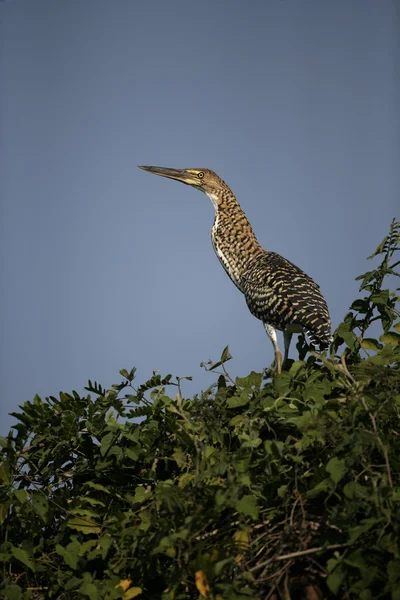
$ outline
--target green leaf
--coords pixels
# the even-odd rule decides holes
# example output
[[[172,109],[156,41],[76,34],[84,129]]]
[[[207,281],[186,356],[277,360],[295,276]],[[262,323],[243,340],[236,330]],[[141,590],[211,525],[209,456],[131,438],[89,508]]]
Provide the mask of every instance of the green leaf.
[[[110,494],[110,490],[106,487],[102,485],[95,482],[89,481],[88,481],[84,483],[84,485],[93,489],[99,491],[103,492],[107,494]]]
[[[365,289],[366,285],[367,284],[372,281],[375,277],[376,272],[374,271],[369,271],[355,278],[356,282],[362,279],[364,280],[360,286],[360,291],[364,289]]]
[[[140,454],[139,450],[137,449],[130,448],[126,448],[124,451],[126,457],[133,461],[134,462],[138,461]]]
[[[80,544],[79,552],[79,556],[82,557],[87,556],[89,560],[98,556],[99,552],[98,553],[99,545],[97,539],[90,538]],[[76,541],[76,536],[70,536],[74,538],[73,543]]]
[[[235,395],[228,399],[227,402],[227,406],[230,408],[236,408],[238,407],[247,405],[249,403],[250,399],[246,391],[242,391],[239,395]]]
[[[278,488],[277,493],[277,495],[281,498],[283,498],[287,496],[288,485],[282,485]]]
[[[99,514],[95,511],[81,505],[70,508],[70,513],[81,516],[82,517],[91,519],[93,518],[97,518]],[[81,499],[84,501],[85,499],[86,498]]]
[[[139,515],[141,522],[138,526],[139,529],[146,532],[151,526],[152,515],[151,515],[150,511],[147,510],[142,512]]]
[[[204,449],[204,456],[206,460],[210,458],[210,456],[216,452],[216,448],[213,446],[206,446]]]
[[[381,520],[374,518],[369,518],[371,519],[366,519],[359,525],[350,528],[349,533],[349,542],[352,544],[361,536],[365,533],[371,530],[371,529],[379,524]]]
[[[389,290],[385,289],[387,290],[383,290],[378,293],[374,294],[371,295],[371,301],[375,303],[376,304],[381,304],[385,305],[388,303],[389,297]]]
[[[7,516],[11,503],[10,501],[6,501],[8,502],[4,502],[0,503],[0,524],[2,524],[5,520]]]
[[[12,479],[10,473],[10,466],[8,460],[4,460],[0,465],[0,481],[4,482],[3,483],[3,484],[8,485],[10,484]]]
[[[382,347],[382,345],[378,343],[376,339],[370,338],[363,338],[361,342],[361,346],[363,349],[370,350],[379,351]]]
[[[390,561],[387,565],[387,570],[388,578],[390,583],[396,583],[399,579],[400,581],[400,559],[397,558]]]
[[[223,363],[231,359],[232,359],[232,357],[229,351],[229,347],[227,346],[226,346],[223,351],[221,357],[221,363]]]
[[[258,518],[258,514],[259,512],[257,506],[256,497],[249,495],[244,495],[236,504],[236,509],[241,513],[245,515],[250,517],[255,520]]]
[[[357,482],[353,481],[346,484],[343,489],[345,496],[351,499],[366,498],[369,494],[368,489]]]
[[[358,547],[358,549],[344,556],[343,561],[346,565],[349,565],[357,568],[361,570],[368,570],[368,564],[365,556],[362,549]]]
[[[389,332],[380,336],[379,340],[383,342],[383,343],[388,344],[392,346],[400,346],[400,334],[395,332]]]
[[[2,589],[2,594],[4,594],[4,598],[6,598],[9,600],[21,600],[22,598],[22,592],[21,588],[17,585],[13,584],[8,586],[3,590]]]
[[[211,371],[220,366],[231,359],[233,358],[229,352],[229,350],[228,346],[226,346],[223,351],[221,356],[220,361],[211,365],[208,370]]]
[[[48,501],[46,496],[39,492],[35,491],[32,494],[32,506],[34,510],[42,519],[45,523],[47,521],[48,505]]]
[[[327,380],[323,380],[325,381],[320,381],[308,383],[307,384],[304,391],[304,399],[307,400],[313,399],[316,403],[323,404],[325,401],[325,396],[331,392],[332,384]]]
[[[13,491],[14,495],[21,504],[23,504],[26,502],[28,498],[28,494],[26,490],[24,489],[14,489]]]
[[[381,254],[386,251],[387,246],[388,242],[388,236],[385,236],[381,243],[378,246],[372,255],[368,256],[367,259],[369,260],[375,257],[376,255]]]
[[[221,574],[227,566],[232,565],[234,561],[234,557],[231,557],[217,562],[214,567],[214,571],[217,576]]]
[[[276,459],[280,460],[283,454],[284,447],[284,443],[282,441],[276,440],[277,441],[271,440],[266,440],[264,443],[264,448],[267,454],[274,456]]]
[[[294,362],[293,363],[289,369],[289,373],[291,377],[295,377],[304,367],[305,366],[303,361],[302,360],[299,360]]]
[[[142,588],[138,587],[131,587],[125,592],[123,596],[123,600],[130,600],[142,594],[143,591]]]
[[[333,558],[328,561],[328,571],[331,571],[328,576],[326,582],[329,588],[333,594],[338,595],[340,588],[346,577],[346,567]]]
[[[105,507],[106,505],[105,503],[101,501],[94,498],[87,496],[83,496],[85,497],[80,497],[80,500],[82,504],[88,504],[92,506],[98,506]]]
[[[82,583],[82,578],[72,577],[65,583],[64,588],[67,591],[75,588]]]
[[[101,555],[103,560],[105,560],[109,550],[113,543],[113,539],[110,535],[106,535],[101,537],[99,544],[101,551]]]
[[[89,519],[84,518],[80,517],[75,517],[68,520],[67,525],[71,528],[81,532],[84,534],[95,534],[101,532],[101,527],[95,522]]]
[[[375,355],[368,358],[367,361],[374,364],[383,365],[394,364],[398,362],[400,358],[400,353],[398,347],[391,347],[389,344],[384,346],[380,352]]]
[[[124,453],[121,447],[114,445],[110,450],[108,455],[111,456],[115,456],[118,463],[122,461]]]
[[[170,397],[166,395],[162,395],[159,399],[159,401],[163,406],[167,406],[173,402],[173,399]]]
[[[280,396],[284,397],[283,396],[290,391],[292,383],[292,378],[289,372],[282,372],[281,374],[276,376],[273,381],[274,389],[278,392]]]
[[[103,457],[106,454],[114,440],[115,435],[113,432],[109,432],[102,438],[101,443],[100,449],[100,453]]]
[[[331,458],[326,466],[326,470],[330,475],[336,485],[343,477],[346,472],[346,467],[345,460],[336,457]]]
[[[239,378],[241,377],[236,377],[236,385],[244,389],[249,388],[259,390],[262,382],[262,374],[252,371],[247,377]]]
[[[135,378],[136,368],[134,368],[129,372],[125,369],[121,369],[119,372],[120,374],[130,382]]]
[[[145,489],[143,485],[138,485],[135,489],[135,494],[133,498],[133,502],[135,503],[137,502],[141,503],[149,497],[149,492]]]
[[[91,600],[99,600],[100,596],[99,597],[99,593],[95,584],[89,582],[85,582],[80,586],[79,591],[82,594],[89,597],[90,599]]]
[[[66,548],[62,547],[60,544],[56,544],[55,548],[57,553],[64,558],[64,560],[68,566],[69,566],[74,570],[77,568],[79,559],[79,553],[81,546],[80,542],[74,541],[69,543]]]
[[[30,569],[31,569],[34,573],[36,569],[35,564],[32,558],[28,555],[27,551],[21,548],[13,546],[11,550],[12,554],[14,558],[21,562]]]
[[[307,498],[313,498],[318,496],[327,492],[330,492],[333,486],[330,479],[324,479],[316,484],[313,488],[309,490],[306,494]]]
[[[369,306],[369,301],[368,297],[363,299],[358,299],[353,302],[350,307],[350,309],[355,311],[361,314],[363,314],[367,313]]]
[[[353,350],[357,341],[357,337],[354,333],[354,332],[350,330],[349,325],[348,323],[342,322],[338,327],[335,333],[342,338],[348,347]]]
[[[180,488],[184,488],[192,482],[195,478],[195,474],[187,472],[188,473],[182,473],[184,474],[179,477],[178,486]]]

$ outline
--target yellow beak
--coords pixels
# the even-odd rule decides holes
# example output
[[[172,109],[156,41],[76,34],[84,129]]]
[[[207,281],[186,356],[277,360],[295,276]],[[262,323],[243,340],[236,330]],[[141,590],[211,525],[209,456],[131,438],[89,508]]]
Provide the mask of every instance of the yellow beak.
[[[191,173],[184,169],[180,170],[169,168],[160,167],[154,166],[139,166],[139,168],[154,174],[179,181],[185,184],[190,185],[197,187],[199,186],[199,180],[195,174]]]

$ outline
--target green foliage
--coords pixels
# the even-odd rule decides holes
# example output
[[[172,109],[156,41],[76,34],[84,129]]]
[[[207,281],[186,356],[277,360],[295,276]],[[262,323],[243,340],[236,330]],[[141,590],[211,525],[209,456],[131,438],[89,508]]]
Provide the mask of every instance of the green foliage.
[[[147,599],[174,600],[203,597],[234,600],[266,598],[321,598],[400,599],[400,432],[399,423],[400,397],[398,296],[383,287],[385,276],[397,276],[395,254],[399,249],[399,223],[393,222],[389,234],[372,255],[382,257],[381,265],[360,277],[363,297],[355,301],[334,335],[331,357],[313,353],[305,360],[292,361],[288,370],[266,382],[258,372],[232,381],[225,364],[231,357],[226,347],[219,362],[205,367],[219,375],[217,383],[197,398],[184,398],[180,379],[155,373],[145,384],[135,387],[135,370],[121,370],[122,382],[108,389],[89,381],[86,398],[75,392],[25,403],[14,416],[19,420],[6,438],[1,438],[0,497],[2,597],[14,600],[34,598]],[[381,329],[379,340],[369,334],[371,324]]]

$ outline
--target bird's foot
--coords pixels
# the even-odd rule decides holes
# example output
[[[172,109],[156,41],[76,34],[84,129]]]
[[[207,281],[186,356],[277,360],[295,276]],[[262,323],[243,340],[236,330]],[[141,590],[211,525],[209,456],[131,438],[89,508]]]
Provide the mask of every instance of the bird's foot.
[[[289,371],[291,367],[294,362],[294,360],[293,359],[285,358],[282,364],[282,371]]]
[[[275,362],[271,367],[267,367],[263,370],[262,377],[263,380],[271,379],[278,375],[283,374],[281,373],[289,371],[295,360],[287,358],[282,361],[279,371],[278,367]]]

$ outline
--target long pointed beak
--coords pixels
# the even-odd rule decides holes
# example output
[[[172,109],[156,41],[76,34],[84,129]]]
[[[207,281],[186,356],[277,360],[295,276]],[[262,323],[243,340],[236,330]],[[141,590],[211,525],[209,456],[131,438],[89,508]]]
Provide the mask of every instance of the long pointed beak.
[[[194,185],[198,183],[198,179],[194,177],[194,175],[190,173],[185,170],[180,170],[169,168],[160,167],[154,166],[139,166],[139,168],[154,174],[179,181],[188,185]]]

